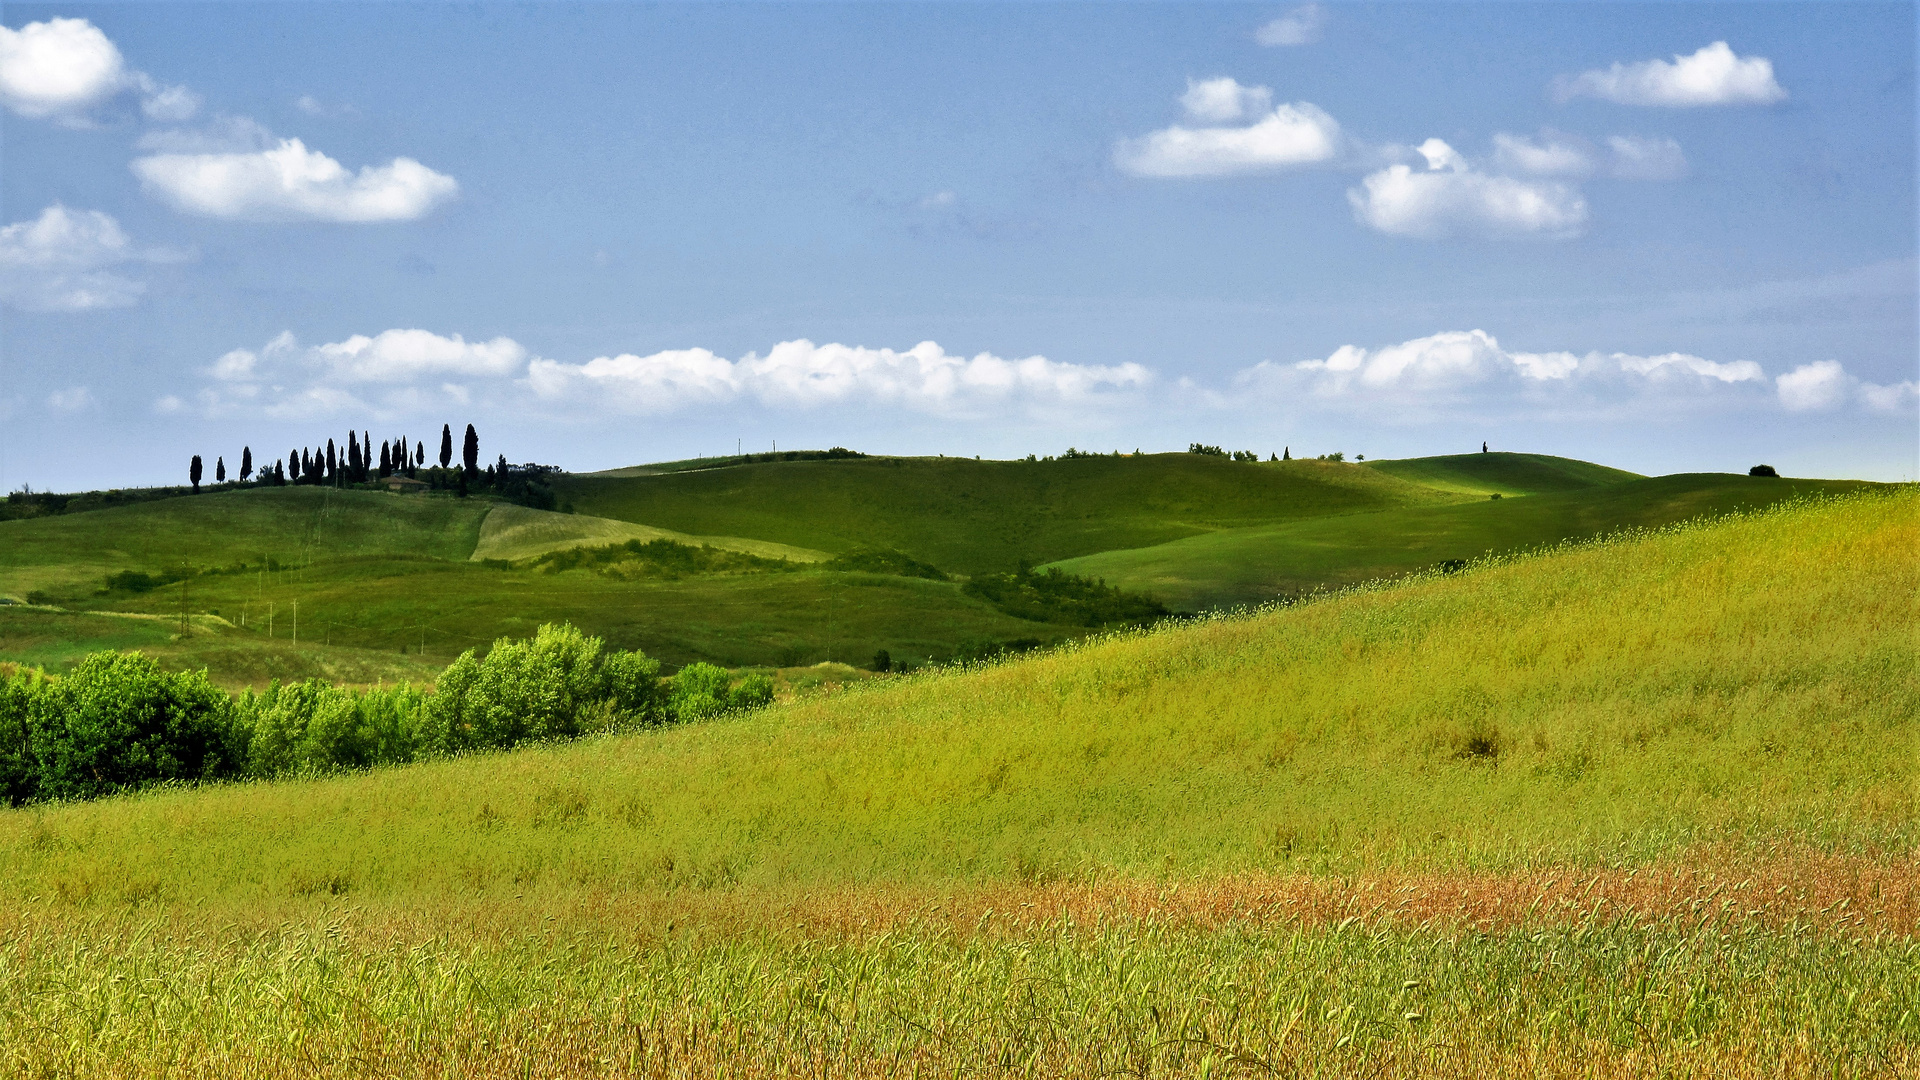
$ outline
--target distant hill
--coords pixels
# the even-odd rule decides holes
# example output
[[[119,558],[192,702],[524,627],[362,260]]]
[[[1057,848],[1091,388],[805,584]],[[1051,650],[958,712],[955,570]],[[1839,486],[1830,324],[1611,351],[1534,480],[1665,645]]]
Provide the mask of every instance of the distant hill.
[[[1765,479],[1726,474],[1677,474],[1514,497],[1443,506],[1409,507],[1247,529],[1225,530],[1145,548],[1111,551],[1052,564],[1067,572],[1098,577],[1123,588],[1150,592],[1180,610],[1261,603],[1310,591],[1430,568],[1447,561],[1530,548],[1630,527],[1655,527],[1691,518],[1765,506],[1793,497],[1846,492],[1876,485],[1855,481]],[[1554,472],[1545,470],[1527,482],[1552,483]],[[1522,469],[1508,471],[1508,482],[1527,480]],[[1401,464],[1420,466],[1431,458]]]
[[[893,548],[947,570],[970,574],[1014,569],[1023,559],[1038,563],[1120,548],[1140,547],[1224,529],[1457,500],[1465,497],[1360,465],[1328,462],[1244,463],[1209,455],[1175,453],[1133,456],[1093,456],[1034,462],[939,458],[868,458],[833,461],[769,462],[659,475],[574,475],[558,480],[559,496],[582,513],[698,535],[745,537],[834,553],[866,545]]]
[[[1368,467],[1430,488],[1476,495],[1527,495],[1580,490],[1642,478],[1638,474],[1575,459],[1535,454],[1496,452],[1368,462]]]

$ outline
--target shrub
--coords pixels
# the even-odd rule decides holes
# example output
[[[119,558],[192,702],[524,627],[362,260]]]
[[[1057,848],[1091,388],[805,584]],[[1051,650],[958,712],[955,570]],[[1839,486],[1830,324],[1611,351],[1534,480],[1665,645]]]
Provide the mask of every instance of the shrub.
[[[36,696],[40,707],[31,718],[39,773],[38,798],[88,798],[165,781],[194,781],[238,776],[247,757],[247,731],[236,722],[233,700],[211,683],[204,671],[167,674],[143,654],[96,653],[84,659],[75,671]]]
[[[695,662],[684,667],[673,679],[672,710],[677,720],[684,721],[702,719],[728,711],[728,693],[731,680],[725,669],[703,662]]]
[[[542,625],[531,641],[498,640],[484,660],[475,660],[472,649],[461,655],[436,681],[436,691],[428,710],[433,719],[429,726],[440,751],[509,747],[524,740],[577,736],[585,707],[609,697],[601,640],[566,625]]]
[[[1752,467],[1749,471],[1748,475],[1754,477],[1778,477],[1778,473],[1772,465],[1760,464]]]

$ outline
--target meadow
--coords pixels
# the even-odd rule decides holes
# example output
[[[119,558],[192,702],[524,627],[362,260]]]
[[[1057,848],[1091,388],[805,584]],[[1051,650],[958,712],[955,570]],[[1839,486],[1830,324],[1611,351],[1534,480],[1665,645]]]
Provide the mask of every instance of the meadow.
[[[909,667],[1084,635],[1085,607],[1015,602],[1033,589],[990,581],[1051,558],[1090,559],[1055,564],[1150,597],[1101,606],[1102,618],[1157,611],[1154,600],[1195,611],[1426,568],[1459,552],[1511,549],[1633,523],[1654,523],[1732,505],[1686,495],[1745,477],[1666,478],[1681,488],[1651,513],[1644,496],[1607,497],[1630,473],[1544,455],[1486,454],[1362,464],[1314,460],[1255,463],[1197,454],[1079,456],[1047,461],[868,458],[823,453],[790,461],[689,462],[554,479],[568,514],[487,499],[312,487],[224,489],[166,499],[70,500],[89,511],[0,522],[0,606],[0,660],[65,670],[93,647],[138,645],[174,667],[203,667],[230,689],[315,676],[359,685],[426,680],[457,653],[562,620],[677,667],[694,661],[797,672],[824,663],[869,667],[880,652]],[[705,561],[715,572],[644,573],[578,552],[660,542],[751,557]],[[1490,490],[1520,501],[1561,499],[1557,512],[1474,516]],[[1273,536],[1312,539],[1273,556]],[[1807,490],[1807,482],[1786,481],[1771,496]]]
[[[1776,506],[1437,572],[1230,617],[1089,637],[1026,659],[873,680],[736,718],[304,781],[189,788],[0,813],[0,1059],[21,1075],[938,1075],[983,1071],[1043,1075],[1885,1076],[1920,1069],[1920,678],[1913,661],[1920,495],[1901,488]]]

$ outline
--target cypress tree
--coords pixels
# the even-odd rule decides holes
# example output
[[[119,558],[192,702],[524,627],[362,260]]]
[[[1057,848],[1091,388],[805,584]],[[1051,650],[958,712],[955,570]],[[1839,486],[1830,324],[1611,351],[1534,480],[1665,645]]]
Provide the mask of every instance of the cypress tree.
[[[363,430],[361,434],[362,442],[362,473],[361,478],[364,482],[373,467],[373,459],[371,453],[370,432]]]
[[[378,474],[382,479],[391,475],[392,470],[390,450],[388,442],[383,441],[380,451]]]
[[[336,448],[333,440],[329,438],[327,443],[326,456],[326,471],[329,482],[334,482],[338,476],[338,464],[336,456]]]
[[[452,441],[450,429],[450,425],[443,424],[443,431],[439,454],[439,464],[442,469],[449,467],[452,456]]]
[[[250,447],[244,447],[240,467],[239,478],[243,481],[247,480],[253,471],[252,457]]]
[[[409,476],[414,475],[415,470],[425,462],[424,444],[416,441],[413,462],[409,467]]]
[[[216,461],[215,478],[217,483],[224,483],[226,480],[226,470],[223,457],[217,457]]]
[[[1282,460],[1289,461],[1291,460],[1290,451],[1290,447],[1285,447],[1283,450],[1283,456]]]
[[[297,483],[299,479],[299,456],[297,450],[290,453],[287,460],[286,469],[286,474],[291,478],[291,482]]]
[[[463,441],[462,458],[465,470],[469,473],[475,473],[478,467],[478,443],[477,434],[473,425],[467,424]]]
[[[194,492],[197,493],[203,473],[202,458],[198,455],[193,455],[190,464],[190,479]]]

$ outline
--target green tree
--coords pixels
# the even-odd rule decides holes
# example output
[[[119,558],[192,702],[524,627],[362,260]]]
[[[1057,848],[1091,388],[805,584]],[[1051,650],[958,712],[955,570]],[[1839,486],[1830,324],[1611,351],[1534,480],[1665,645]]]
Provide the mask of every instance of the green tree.
[[[240,464],[239,479],[243,481],[247,480],[253,471],[252,455],[249,447],[243,447],[243,452]]]
[[[197,493],[203,473],[202,458],[198,455],[193,455],[190,464],[190,479],[193,489]]]
[[[450,425],[444,424],[438,459],[441,469],[449,468],[452,458],[452,441]]]

